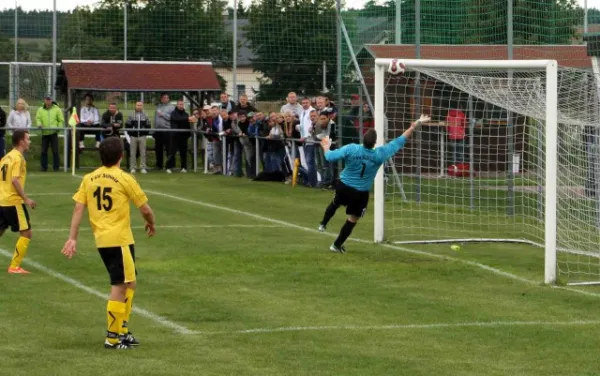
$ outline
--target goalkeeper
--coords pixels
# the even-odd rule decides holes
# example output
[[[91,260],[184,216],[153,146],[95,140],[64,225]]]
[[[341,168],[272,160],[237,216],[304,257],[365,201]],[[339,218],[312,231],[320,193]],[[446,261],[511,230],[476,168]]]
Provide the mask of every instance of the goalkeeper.
[[[320,141],[325,153],[325,159],[329,162],[334,162],[343,159],[345,163],[345,167],[340,176],[340,180],[333,199],[327,208],[319,227],[319,231],[325,231],[327,224],[335,214],[340,205],[346,206],[347,220],[341,229],[338,237],[330,248],[332,252],[345,253],[344,243],[352,232],[358,220],[365,214],[369,199],[369,192],[378,170],[384,162],[390,158],[404,146],[407,140],[419,125],[430,122],[430,116],[421,115],[420,120],[414,121],[411,125],[401,136],[382,146],[375,148],[377,134],[375,130],[371,129],[365,133],[362,145],[356,144],[350,144],[336,150],[330,151],[331,141],[327,136]]]

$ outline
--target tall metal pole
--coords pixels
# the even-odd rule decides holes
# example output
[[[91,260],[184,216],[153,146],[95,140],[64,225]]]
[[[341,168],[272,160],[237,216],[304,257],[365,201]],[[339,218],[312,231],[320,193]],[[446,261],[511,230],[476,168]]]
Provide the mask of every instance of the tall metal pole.
[[[514,175],[513,171],[514,165],[514,157],[515,153],[514,148],[514,134],[513,117],[511,112],[507,111],[507,158],[508,159],[507,164],[507,213],[509,215],[514,215]],[[513,48],[514,44],[513,37],[513,0],[507,0],[507,55],[509,60],[513,60]],[[508,70],[509,85],[511,84],[511,80],[513,76],[512,71]]]
[[[238,99],[237,86],[237,14],[238,0],[234,0],[233,7],[233,56],[232,73],[233,97],[236,104]]]
[[[473,98],[470,94],[468,97],[469,131],[469,145],[468,143],[469,151],[469,184],[470,196],[469,205],[471,211],[475,210],[475,204],[474,163],[474,138],[475,120]],[[462,153],[460,160],[464,160],[464,150],[463,148]]]
[[[123,19],[124,25],[124,60],[127,61],[128,57],[128,3],[126,0],[124,3],[124,21]],[[124,108],[127,109],[128,107],[128,94],[126,91],[124,94]],[[136,157],[134,156],[129,156],[134,158]]]
[[[402,44],[402,34],[401,7],[402,9],[401,1],[403,0],[396,0],[396,7],[395,12],[396,10],[395,21],[395,44]]]
[[[55,88],[56,78],[57,53],[57,13],[56,0],[53,0],[53,16],[52,21],[53,19],[52,34],[52,76],[51,80],[52,88],[52,92],[51,94],[53,99],[56,99],[56,92]]]
[[[341,0],[336,0],[336,26],[337,34],[336,32],[337,60],[336,82],[337,94],[337,104],[338,110],[337,117],[336,121],[338,130],[338,136],[339,146],[343,146],[343,125],[342,112],[343,108],[342,85],[342,30],[341,23],[342,25],[341,14]]]
[[[126,1],[124,4],[124,60],[126,61],[128,58],[128,4]]]
[[[507,0],[507,36],[508,60],[512,60],[513,58],[513,0]]]
[[[363,121],[363,91],[361,86],[359,86],[359,104],[358,119],[359,125],[358,129],[359,135],[359,140],[362,145],[363,142],[363,132],[364,128]]]
[[[420,31],[421,25],[421,2],[420,0],[416,0],[415,3],[415,40],[416,58],[419,59],[421,58],[421,29]]]
[[[322,89],[323,93],[327,92],[327,78],[326,76],[327,72],[326,61],[323,61],[322,72],[322,82],[323,84]]]
[[[422,176],[422,131],[418,129],[415,136],[417,145],[416,148],[416,173],[417,177],[416,192],[416,200],[419,204],[421,200]],[[421,29],[420,31],[421,23],[421,4],[420,0],[415,0],[415,49],[416,59],[421,59]],[[415,86],[414,90],[415,100],[415,116],[419,117],[421,113],[421,97],[420,76],[420,72],[416,72],[415,77]]]
[[[18,5],[17,0],[15,0],[14,24],[14,63],[18,62]]]
[[[9,75],[9,86],[11,89],[9,95],[9,107],[12,108],[14,107],[18,98],[18,86],[19,82],[17,78],[18,76],[18,65],[19,64],[13,64],[9,66],[10,77]],[[18,61],[18,5],[17,0],[15,0],[14,25],[14,57],[13,59],[15,63],[19,62]]]
[[[584,0],[584,33],[587,33],[588,31],[588,4],[587,0]]]

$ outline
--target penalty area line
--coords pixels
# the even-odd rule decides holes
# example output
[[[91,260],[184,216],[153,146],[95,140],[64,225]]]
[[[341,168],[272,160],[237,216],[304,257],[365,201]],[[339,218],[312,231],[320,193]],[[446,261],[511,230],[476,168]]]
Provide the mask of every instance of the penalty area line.
[[[28,258],[24,260],[25,264],[44,273],[62,281],[74,287],[84,291],[91,295],[107,300],[108,300],[108,295],[102,293],[92,288],[87,286],[76,280],[43,265]],[[163,326],[171,329],[180,334],[192,334],[194,331],[147,310],[143,309],[138,306],[133,306],[133,311],[141,316],[145,317]],[[12,253],[4,249],[0,249],[0,254],[8,258],[12,258]]]
[[[262,328],[246,329],[231,331],[195,331],[189,334],[214,335],[255,334],[263,334],[293,332],[337,331],[378,331],[411,330],[443,329],[464,328],[487,328],[510,327],[543,326],[553,327],[558,326],[589,326],[600,325],[600,321],[596,320],[576,320],[572,321],[502,321],[451,323],[411,324],[371,325],[345,325],[323,326],[298,326],[267,328]]]

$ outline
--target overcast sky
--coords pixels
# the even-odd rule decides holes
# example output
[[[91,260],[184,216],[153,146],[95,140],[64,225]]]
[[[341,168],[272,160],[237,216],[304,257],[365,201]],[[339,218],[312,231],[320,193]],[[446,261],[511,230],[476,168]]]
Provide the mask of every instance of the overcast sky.
[[[52,9],[53,5],[53,0],[16,0],[16,4],[25,10],[42,9]],[[97,0],[56,0],[57,4],[57,9],[64,11],[75,8],[76,6],[87,5],[92,5],[98,2]],[[368,0],[346,0],[345,3],[350,7],[358,8],[362,4],[363,4]],[[587,0],[588,8],[596,8],[600,9],[600,0]],[[13,8],[13,4],[7,5],[12,2],[14,4],[15,0],[2,0],[2,8]],[[584,0],[578,0],[583,8]],[[251,2],[248,0],[243,0],[245,4]],[[228,1],[233,5],[233,0]]]

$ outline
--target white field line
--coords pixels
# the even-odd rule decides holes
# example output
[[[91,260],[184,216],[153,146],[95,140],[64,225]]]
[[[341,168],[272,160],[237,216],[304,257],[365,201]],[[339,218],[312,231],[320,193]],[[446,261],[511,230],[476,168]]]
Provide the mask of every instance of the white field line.
[[[273,225],[258,225],[240,224],[218,225],[202,225],[159,225],[155,227],[158,229],[199,229],[203,228],[208,229],[235,228],[280,228],[283,226]],[[69,231],[71,228],[37,228],[33,227],[33,232],[62,232]],[[91,231],[91,228],[87,227],[81,227],[79,231]],[[144,229],[144,226],[132,226],[131,229]]]
[[[97,297],[107,300],[109,296],[83,284],[78,281],[58,272],[28,258],[25,258],[24,263],[29,266],[64,282]],[[137,306],[134,306],[132,311],[151,320],[165,327],[172,329],[181,334],[191,334],[195,332],[185,327]],[[8,258],[12,258],[12,253],[4,249],[0,249],[0,254]],[[26,278],[28,277],[24,276],[22,277]]]
[[[433,329],[472,328],[522,327],[527,326],[591,326],[600,325],[600,321],[575,320],[573,321],[502,321],[480,322],[448,323],[414,324],[371,325],[345,325],[323,326],[303,326],[264,328],[247,329],[231,331],[196,331],[191,334],[212,335],[252,334],[263,334],[289,332],[324,331],[334,331],[338,330],[347,331],[391,331]]]
[[[224,334],[275,333],[280,332],[309,331],[344,330],[396,330],[471,327],[544,326],[566,326],[599,325],[600,321],[572,321],[562,322],[526,321],[451,323],[362,326],[343,325],[337,326],[288,327],[272,328],[259,328],[234,331],[218,331],[212,332],[194,331],[138,307],[134,307],[134,311],[160,324],[173,329],[181,334],[201,334],[205,335]],[[148,193],[236,214],[243,215],[282,226],[333,237],[337,235],[330,233],[322,233],[317,230],[287,222],[231,208],[175,196],[160,192],[146,190]],[[385,247],[405,252],[434,258],[454,261],[476,267],[504,277],[534,285],[539,285],[539,283],[486,265],[475,262],[387,244],[381,244]],[[66,282],[93,295],[106,299],[106,295],[84,285],[73,279],[28,259],[26,263],[37,269]],[[564,287],[556,287],[556,288],[599,298],[600,294]],[[10,258],[12,254],[0,248],[0,254]],[[366,240],[350,238],[349,240],[362,243],[372,243]]]
[[[189,199],[152,190],[145,190],[147,193],[168,198],[179,201],[202,206],[235,214],[246,216],[285,227],[292,228],[308,232],[325,235],[331,237],[337,237],[337,235],[329,232],[320,232],[316,229],[302,226],[288,222],[240,210],[196,200]],[[412,249],[400,246],[382,243],[377,245],[387,248],[431,258],[456,262],[464,264],[484,270],[500,276],[531,285],[541,286],[540,282],[532,280],[483,264],[477,262],[429,252]],[[600,298],[600,293],[591,292],[567,287],[557,286],[552,286],[553,288],[573,292],[578,294]],[[371,241],[354,238],[350,238],[347,240],[367,244],[375,244]]]

